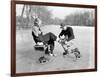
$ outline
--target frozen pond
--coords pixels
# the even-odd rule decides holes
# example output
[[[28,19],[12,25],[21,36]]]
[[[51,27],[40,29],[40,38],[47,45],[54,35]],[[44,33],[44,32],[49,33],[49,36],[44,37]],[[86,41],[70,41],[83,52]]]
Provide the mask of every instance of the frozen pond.
[[[16,35],[16,71],[17,73],[32,72],[49,71],[67,70],[76,69],[82,69],[93,68],[94,66],[94,27],[80,27],[74,26],[76,27],[73,27],[75,35],[76,41],[75,39],[76,44],[80,51],[82,56],[78,61],[75,62],[71,59],[73,58],[67,57],[68,58],[63,58],[62,54],[64,51],[60,44],[56,42],[55,41],[55,46],[54,53],[58,54],[56,55],[58,56],[50,58],[53,60],[51,62],[44,64],[39,64],[37,61],[40,56],[44,54],[43,52],[37,51],[34,50],[34,46],[35,44],[32,37],[31,29],[21,30],[17,30]],[[51,32],[58,36],[58,35],[60,31],[60,30],[59,26],[51,25],[47,26],[42,27],[42,30],[44,33]]]

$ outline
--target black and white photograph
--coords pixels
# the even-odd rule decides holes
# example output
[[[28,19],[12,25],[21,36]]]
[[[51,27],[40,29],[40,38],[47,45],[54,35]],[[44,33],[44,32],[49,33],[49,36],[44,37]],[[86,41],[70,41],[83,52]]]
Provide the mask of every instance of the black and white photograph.
[[[96,17],[95,13],[96,13],[94,8],[74,7],[60,6],[52,6],[38,5],[38,2],[37,5],[33,4],[16,4],[16,49],[16,73],[29,73],[42,72],[61,71],[80,70],[91,69],[95,69],[95,46],[96,42],[95,35],[95,23]]]

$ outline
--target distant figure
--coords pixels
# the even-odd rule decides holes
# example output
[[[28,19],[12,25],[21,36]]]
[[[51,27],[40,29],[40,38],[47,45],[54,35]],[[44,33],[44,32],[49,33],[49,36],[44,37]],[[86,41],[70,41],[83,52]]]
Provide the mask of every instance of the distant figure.
[[[37,44],[41,45],[42,44],[46,45],[47,43],[48,47],[45,52],[45,54],[49,54],[51,56],[55,55],[53,53],[53,52],[55,44],[54,41],[56,41],[56,37],[57,38],[54,34],[50,32],[44,35],[43,34],[43,33],[40,28],[41,22],[42,22],[37,16],[34,20],[34,23],[32,27],[32,35],[34,39],[34,40],[36,43]]]
[[[60,23],[60,27],[62,30],[59,35],[59,37],[62,41],[63,39],[62,44],[64,48],[65,50],[66,51],[62,54],[64,55],[68,54],[68,47],[66,47],[66,43],[67,45],[70,44],[70,46],[73,42],[75,38],[72,27],[69,26],[62,23],[61,25]]]

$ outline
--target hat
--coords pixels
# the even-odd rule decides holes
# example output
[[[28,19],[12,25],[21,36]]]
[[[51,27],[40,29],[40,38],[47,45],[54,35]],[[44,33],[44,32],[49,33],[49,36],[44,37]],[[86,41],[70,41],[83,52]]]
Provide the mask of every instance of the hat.
[[[31,16],[33,19],[38,18],[38,15],[36,13],[32,13]]]
[[[60,24],[60,28],[62,28],[66,25],[63,23],[62,23]]]

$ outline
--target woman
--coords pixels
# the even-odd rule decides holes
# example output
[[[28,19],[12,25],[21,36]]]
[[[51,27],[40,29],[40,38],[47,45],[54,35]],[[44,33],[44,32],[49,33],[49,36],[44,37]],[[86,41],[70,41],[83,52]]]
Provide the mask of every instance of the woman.
[[[52,56],[54,55],[53,52],[55,43],[53,42],[56,41],[56,37],[57,38],[54,34],[50,32],[44,35],[43,34],[40,28],[41,20],[39,18],[35,18],[34,21],[34,25],[32,27],[32,35],[34,39],[37,44],[42,42],[42,43],[46,45],[47,43],[49,46],[50,47],[46,49],[45,54],[48,54]]]

